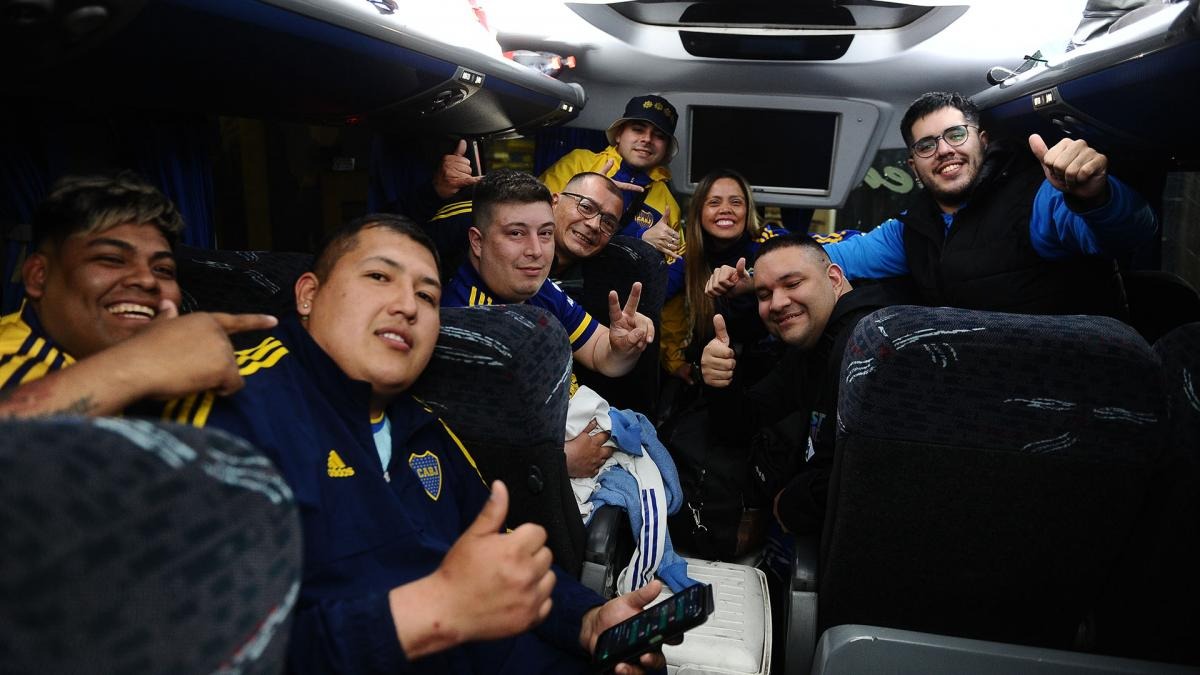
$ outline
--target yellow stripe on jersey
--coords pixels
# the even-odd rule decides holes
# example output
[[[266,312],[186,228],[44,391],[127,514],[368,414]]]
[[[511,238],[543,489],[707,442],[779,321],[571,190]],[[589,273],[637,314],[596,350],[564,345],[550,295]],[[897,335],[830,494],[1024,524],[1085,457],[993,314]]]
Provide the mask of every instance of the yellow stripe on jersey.
[[[282,358],[289,353],[287,349],[280,344],[277,349],[266,356],[263,360],[249,363],[238,370],[243,377],[251,375],[259,370],[269,368],[273,366]]]
[[[177,398],[168,401],[165,405],[161,414],[161,418],[165,420],[170,420],[174,418],[175,411],[181,400]]]
[[[206,425],[208,417],[215,402],[216,395],[211,391],[205,391],[202,395],[190,422],[194,427],[202,428]]]
[[[437,418],[447,433],[460,450],[485,486],[490,488],[487,482],[482,476],[475,461],[469,452],[465,447],[461,441],[450,428],[441,418]]]
[[[493,299],[485,294],[476,287],[472,287],[470,291],[468,302],[468,306],[493,305]]]
[[[583,321],[581,321],[579,326],[573,331],[569,337],[569,342],[572,343],[589,327],[594,320],[589,314],[585,313]]]
[[[22,345],[33,331],[21,318],[21,310],[0,317],[0,353],[7,354],[16,354]]]
[[[17,370],[27,365],[32,359],[27,356],[16,356],[2,367],[0,367],[0,384],[6,384],[19,385],[39,379],[45,376],[49,371],[49,364],[44,362],[36,362],[21,378],[18,382],[9,383],[9,379],[15,374]]]
[[[180,423],[187,424],[191,415],[192,409],[196,402],[198,394],[194,393],[182,398],[179,404],[177,413],[172,416],[173,421]]]
[[[36,338],[30,348],[22,352],[21,348],[33,333],[32,328],[21,319],[24,306],[24,300],[20,310],[0,317],[0,356],[8,355],[8,360],[0,369],[0,384],[20,385],[44,377],[61,356],[63,368],[75,363],[75,359],[52,346],[42,337]],[[15,373],[22,368],[29,368],[18,382],[9,382]],[[44,349],[45,353],[39,355]]]
[[[239,368],[239,373],[243,376],[251,375],[259,370],[273,366],[285,355],[289,353],[287,349],[277,338],[269,337],[255,347],[236,352],[236,357]]]
[[[469,200],[465,201],[453,202],[444,206],[435,213],[431,220],[436,220],[443,219],[471,212],[472,210],[472,201]]]
[[[370,420],[372,424],[377,424],[381,423],[384,419],[386,415],[386,411],[381,411],[378,416],[371,416]]]
[[[282,344],[277,338],[271,337],[267,337],[257,346],[235,352],[235,356],[239,366],[243,365],[248,361],[261,359],[265,354],[275,347]]]

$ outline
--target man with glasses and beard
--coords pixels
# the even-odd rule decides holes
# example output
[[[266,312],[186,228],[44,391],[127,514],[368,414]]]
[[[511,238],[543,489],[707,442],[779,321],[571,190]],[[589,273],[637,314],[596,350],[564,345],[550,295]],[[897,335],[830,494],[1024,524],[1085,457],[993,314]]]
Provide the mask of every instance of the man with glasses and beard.
[[[1063,139],[1050,148],[1037,133],[1028,138],[1028,149],[991,141],[979,124],[979,110],[959,93],[933,92],[922,95],[909,107],[900,126],[911,155],[907,161],[922,187],[908,209],[865,235],[825,246],[829,256],[851,279],[911,276],[926,304],[1036,314],[1084,313],[1122,316],[1125,300],[1113,258],[1151,239],[1157,226],[1148,204],[1135,191],[1107,173],[1109,160],[1082,140]]]

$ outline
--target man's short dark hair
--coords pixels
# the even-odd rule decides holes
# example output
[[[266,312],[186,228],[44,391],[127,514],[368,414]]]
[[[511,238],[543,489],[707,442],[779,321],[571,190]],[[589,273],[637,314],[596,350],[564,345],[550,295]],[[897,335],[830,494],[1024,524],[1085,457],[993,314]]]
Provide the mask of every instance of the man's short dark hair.
[[[787,248],[799,248],[804,250],[826,265],[831,261],[823,246],[807,234],[798,233],[789,234],[770,238],[760,245],[756,254],[756,260],[772,252]]]
[[[474,226],[482,232],[491,223],[494,207],[499,204],[527,204],[541,202],[551,205],[551,192],[537,178],[527,172],[503,169],[496,171],[488,172],[485,176],[474,188],[472,209]]]
[[[73,235],[98,233],[126,224],[152,225],[158,228],[173,251],[184,228],[182,218],[173,202],[154,186],[132,172],[125,171],[116,174],[67,176],[57,181],[34,215],[33,224],[35,247],[39,248],[48,243],[56,248]]]
[[[611,195],[623,200],[624,197],[620,189],[616,185],[611,178],[600,173],[587,171],[576,174],[569,179],[563,188],[570,188],[581,183],[589,178],[595,177],[601,180],[604,187]]]
[[[906,147],[910,147],[915,140],[912,133],[912,127],[920,119],[930,114],[947,107],[954,108],[962,112],[966,122],[975,126],[979,126],[980,114],[978,107],[968,98],[956,92],[938,92],[926,92],[910,105],[901,121],[901,131]]]
[[[429,250],[435,262],[435,267],[440,275],[440,259],[434,243],[428,235],[412,220],[402,215],[374,213],[366,215],[355,219],[338,228],[324,240],[314,259],[312,271],[319,280],[325,280],[340,258],[356,246],[358,233],[364,230],[374,228],[383,228],[407,237]]]

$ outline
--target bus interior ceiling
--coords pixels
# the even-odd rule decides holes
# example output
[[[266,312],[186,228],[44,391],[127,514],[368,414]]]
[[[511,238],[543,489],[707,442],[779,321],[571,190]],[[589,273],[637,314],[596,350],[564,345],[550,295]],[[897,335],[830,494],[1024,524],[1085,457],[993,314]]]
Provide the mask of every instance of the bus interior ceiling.
[[[385,14],[379,3],[346,0],[326,6],[292,0],[199,2],[192,0],[109,0],[105,3],[33,3],[10,0],[3,31],[6,154],[41,167],[41,178],[120,165],[151,172],[187,159],[207,167],[206,194],[207,246],[308,250],[332,226],[428,179],[432,168],[458,137],[480,138],[489,164],[536,170],[527,140],[564,144],[558,125],[603,130],[632,95],[653,90],[688,104],[814,109],[831,102],[854,102],[859,108],[835,110],[843,117],[828,194],[781,199],[770,191],[756,196],[768,215],[796,228],[868,230],[896,210],[912,187],[897,122],[909,102],[928,89],[981,92],[990,124],[1017,133],[1064,131],[1021,96],[988,85],[984,76],[993,65],[1018,70],[1027,54],[1042,50],[1053,62],[1078,24],[1083,2],[877,2],[873,0],[738,3],[729,1],[577,3],[498,0],[482,3],[493,34],[471,44],[456,16],[415,17],[411,8]],[[1178,111],[1198,104],[1196,87],[1179,87],[1200,61],[1194,28],[1156,59],[1131,58],[1118,75],[1090,74],[1062,87],[1086,110],[1100,110],[1079,133],[1102,145],[1115,143],[1113,158],[1161,210],[1168,268],[1200,285],[1193,217],[1198,136]],[[541,50],[575,57],[577,65],[554,79],[497,57],[500,50]],[[734,128],[728,134],[758,140],[762,161],[802,161],[786,131]],[[690,136],[683,116],[672,187],[686,200]],[[86,13],[97,6],[107,10],[102,20]],[[1158,265],[1157,252],[1141,264]],[[1153,129],[1141,135],[1114,132]]]

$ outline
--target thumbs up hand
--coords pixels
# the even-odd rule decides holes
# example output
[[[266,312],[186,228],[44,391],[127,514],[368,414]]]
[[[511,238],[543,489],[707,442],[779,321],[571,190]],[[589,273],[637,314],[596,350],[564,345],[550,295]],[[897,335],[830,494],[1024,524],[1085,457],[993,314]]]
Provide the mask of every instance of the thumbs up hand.
[[[704,348],[701,358],[701,376],[704,383],[709,386],[716,388],[723,388],[728,386],[732,381],[736,364],[735,353],[731,346],[724,318],[721,314],[716,314],[713,318],[715,336]]]
[[[466,155],[468,147],[466,140],[460,139],[453,153],[443,156],[438,170],[433,179],[434,190],[441,199],[448,200],[462,189],[474,185],[482,179],[482,175],[474,176],[471,165]]]
[[[1074,205],[1068,202],[1074,211],[1088,210],[1102,206],[1109,200],[1109,188],[1107,178],[1107,157],[1092,148],[1083,140],[1064,138],[1050,148],[1037,133],[1028,138],[1031,151],[1041,164],[1046,178],[1051,185],[1075,201]]]
[[[739,295],[750,290],[751,276],[746,266],[746,260],[744,257],[739,259],[735,267],[724,265],[714,270],[705,286],[705,293],[710,297],[716,298],[728,295]]]

